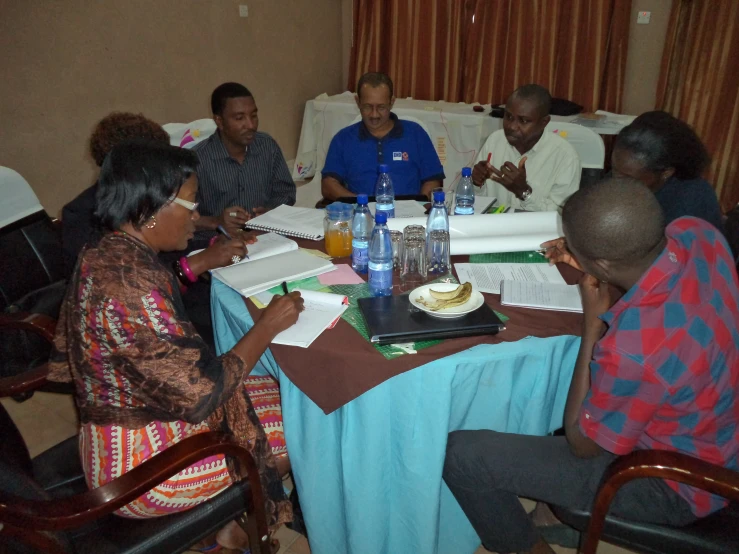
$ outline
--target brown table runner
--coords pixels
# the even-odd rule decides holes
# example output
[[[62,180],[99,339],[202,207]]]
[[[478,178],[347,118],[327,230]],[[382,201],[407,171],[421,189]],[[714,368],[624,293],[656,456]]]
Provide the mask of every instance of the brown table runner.
[[[406,355],[390,360],[386,359],[350,325],[342,319],[335,328],[324,332],[306,349],[291,346],[272,344],[270,348],[278,364],[294,384],[327,414],[332,412],[385,381],[397,375],[441,358],[453,355],[477,345],[517,341],[528,336],[543,338],[564,335],[581,335],[581,314],[500,306],[500,295],[484,294],[486,304],[509,317],[505,330],[495,335],[448,339],[434,346],[420,350],[416,354]],[[576,283],[580,272],[560,263],[558,268],[568,283]],[[323,241],[297,240],[301,247],[325,251]],[[250,313],[256,322],[262,313],[250,300],[244,299]],[[334,260],[335,264],[351,263],[350,258],[339,258]],[[468,256],[457,256],[452,260],[456,263],[467,261]],[[400,293],[396,284],[394,294]]]

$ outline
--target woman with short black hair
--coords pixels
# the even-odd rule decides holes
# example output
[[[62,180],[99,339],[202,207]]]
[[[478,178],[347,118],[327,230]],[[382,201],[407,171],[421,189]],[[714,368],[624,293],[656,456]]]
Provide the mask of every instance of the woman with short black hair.
[[[617,136],[612,156],[612,167],[614,176],[630,177],[640,181],[653,191],[663,210],[667,224],[680,217],[693,216],[707,221],[723,232],[722,216],[715,192],[709,183],[700,177],[710,162],[710,156],[700,139],[689,125],[665,112],[652,110],[638,117]]]
[[[109,153],[102,167],[98,191],[97,214],[108,231],[97,244],[84,248],[72,277],[60,315],[50,365],[50,380],[75,383],[81,425],[80,449],[88,484],[96,489],[190,435],[211,430],[231,432],[254,456],[267,500],[267,518],[272,525],[292,520],[292,510],[286,499],[269,444],[243,384],[244,380],[276,335],[296,322],[303,303],[298,293],[274,298],[255,325],[228,353],[216,358],[186,317],[174,274],[158,260],[158,252],[183,249],[194,232],[197,219],[197,157],[193,152],[151,141],[133,141],[120,144]],[[119,515],[136,518],[153,517],[186,510],[223,491],[243,475],[222,455],[202,460],[120,509]]]

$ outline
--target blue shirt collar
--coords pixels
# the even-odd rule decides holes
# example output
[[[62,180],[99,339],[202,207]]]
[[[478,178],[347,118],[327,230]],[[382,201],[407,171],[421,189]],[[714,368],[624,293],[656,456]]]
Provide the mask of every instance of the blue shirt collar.
[[[390,118],[394,123],[393,128],[380,140],[384,140],[386,138],[401,138],[403,135],[403,124],[395,114],[391,112],[390,114]],[[363,141],[372,138],[374,138],[369,131],[363,121],[361,121],[358,130],[358,134],[359,140]]]

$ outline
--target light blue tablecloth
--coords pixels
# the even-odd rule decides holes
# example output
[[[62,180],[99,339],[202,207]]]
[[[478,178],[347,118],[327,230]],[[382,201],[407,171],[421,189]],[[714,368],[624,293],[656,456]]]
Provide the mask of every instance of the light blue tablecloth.
[[[414,369],[386,381],[328,416],[295,386],[282,371],[269,350],[262,357],[254,372],[271,374],[280,381],[285,435],[313,554],[471,554],[481,542],[441,478],[448,431],[485,428],[540,436],[561,427],[565,401],[579,345],[579,337],[565,336],[545,339],[529,338],[517,342],[478,346]],[[228,351],[254,323],[239,294],[214,279],[211,304],[218,352]]]

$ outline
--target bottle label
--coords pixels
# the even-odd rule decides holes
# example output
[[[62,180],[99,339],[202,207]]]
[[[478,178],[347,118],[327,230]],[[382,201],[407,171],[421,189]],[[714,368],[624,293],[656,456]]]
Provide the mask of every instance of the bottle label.
[[[369,242],[365,240],[352,239],[352,264],[359,266],[366,266],[368,263],[368,254]]]
[[[369,275],[368,280],[370,288],[379,289],[388,289],[392,288],[392,262],[383,263],[369,262],[368,267],[368,273]]]
[[[473,215],[474,213],[474,208],[471,206],[465,206],[457,204],[454,211],[455,215]]]
[[[376,212],[382,212],[386,213],[388,218],[395,218],[395,213],[394,204],[390,203],[384,204],[386,203],[376,203]]]

